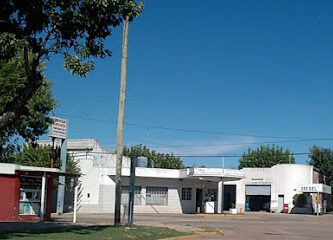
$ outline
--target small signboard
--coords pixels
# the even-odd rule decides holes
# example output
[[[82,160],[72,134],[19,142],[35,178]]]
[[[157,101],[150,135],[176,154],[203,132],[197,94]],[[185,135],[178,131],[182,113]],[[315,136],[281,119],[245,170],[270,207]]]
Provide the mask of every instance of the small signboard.
[[[308,184],[306,185],[302,185],[297,188],[297,191],[301,192],[316,193],[324,193],[331,194],[331,187],[327,185],[323,184]]]
[[[67,129],[68,121],[69,120],[56,117],[52,117],[53,123],[50,127],[49,130],[49,136],[51,137],[63,139],[66,139],[67,135]]]

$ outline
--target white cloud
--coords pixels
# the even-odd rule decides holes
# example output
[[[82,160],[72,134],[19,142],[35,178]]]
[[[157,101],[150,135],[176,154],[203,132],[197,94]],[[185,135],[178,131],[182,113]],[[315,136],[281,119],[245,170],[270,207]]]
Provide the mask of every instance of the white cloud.
[[[232,137],[217,141],[211,141],[207,140],[203,141],[174,140],[170,141],[166,144],[160,146],[156,146],[155,149],[160,152],[179,154],[213,154],[238,153],[242,152],[252,145],[256,144],[249,144],[258,142],[258,139],[254,137]]]

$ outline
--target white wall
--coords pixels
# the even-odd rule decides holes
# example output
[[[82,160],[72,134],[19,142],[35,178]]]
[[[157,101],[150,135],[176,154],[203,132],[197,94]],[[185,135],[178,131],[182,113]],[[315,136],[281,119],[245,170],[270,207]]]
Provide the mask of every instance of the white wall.
[[[67,148],[69,153],[73,155],[75,160],[77,161],[81,169],[82,176],[79,179],[82,185],[79,204],[79,212],[96,212],[111,211],[111,209],[114,205],[114,183],[108,175],[108,168],[114,168],[116,161],[116,155],[110,151],[101,147],[98,141],[93,139],[81,139],[79,140],[68,140]],[[130,159],[126,157],[123,157],[123,167],[129,167],[130,163]]]
[[[245,179],[237,181],[227,182],[223,183],[226,185],[236,185],[236,206],[239,212],[240,210],[245,211],[245,203],[246,199],[245,192],[245,185],[271,185],[271,211],[276,212],[278,207],[278,195],[284,195],[284,203],[287,203],[289,206],[289,212],[293,206],[292,202],[294,194],[301,193],[294,190],[300,185],[312,183],[312,173],[313,169],[312,166],[307,165],[295,164],[279,164],[269,168],[244,168],[243,170],[245,174]]]
[[[160,212],[161,213],[194,213],[196,210],[196,188],[202,188],[204,194],[207,189],[217,189],[217,182],[221,177],[236,178],[240,178],[241,172],[236,170],[208,169],[194,169],[190,179],[188,179],[190,169],[179,170],[165,169],[157,169],[137,168],[137,178],[136,186],[141,186],[143,199],[141,205],[135,205],[135,212],[150,213]],[[73,155],[81,169],[82,175],[80,179],[82,187],[79,199],[79,212],[87,212],[91,213],[106,212],[114,212],[115,184],[113,178],[116,162],[116,154],[106,149],[102,148],[97,140],[91,139],[74,140],[70,139],[67,145],[68,152]],[[168,187],[168,204],[164,206],[158,205],[145,205],[146,186]],[[129,176],[130,159],[123,156],[122,175]],[[192,196],[191,200],[181,200],[182,188],[192,188]],[[44,145],[50,145],[51,141],[40,141],[39,144]],[[123,185],[128,185],[128,177],[123,177]],[[198,180],[199,176],[203,180]],[[143,176],[149,176],[149,178]]]
[[[217,189],[217,182],[205,182],[197,180],[189,180],[169,179],[147,178],[137,178],[135,185],[141,187],[141,204],[133,206],[136,213],[195,213],[196,199],[196,188],[203,188],[204,190],[211,189]],[[115,184],[111,177],[108,176],[109,184],[100,184],[98,190],[98,201],[83,201],[79,210],[80,213],[93,212],[97,212],[114,213]],[[168,187],[168,198],[167,205],[146,205],[145,199],[147,187]],[[191,200],[181,200],[182,188],[192,188],[192,195]],[[124,186],[129,186],[129,177],[122,177],[122,182]],[[91,189],[91,185],[85,185],[85,188]]]

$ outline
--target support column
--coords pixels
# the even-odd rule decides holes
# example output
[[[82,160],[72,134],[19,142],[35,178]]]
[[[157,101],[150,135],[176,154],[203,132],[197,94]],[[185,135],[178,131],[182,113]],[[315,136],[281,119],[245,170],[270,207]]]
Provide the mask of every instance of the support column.
[[[59,176],[59,182],[57,200],[57,213],[61,215],[62,214],[63,214],[64,201],[65,185],[65,176]],[[66,172],[66,166],[67,148],[67,141],[66,139],[62,139],[61,150],[60,157],[61,163],[61,167],[60,171],[62,172]]]
[[[77,217],[77,199],[79,184],[77,179],[75,179],[74,197],[74,204],[73,219],[73,223],[76,223]]]
[[[223,202],[224,202],[223,200],[224,196],[223,192],[224,184],[222,179],[221,177],[221,181],[218,182],[218,186],[217,201],[218,206],[217,209],[217,213],[223,213]]]
[[[41,198],[40,215],[40,221],[42,222],[44,221],[45,207],[45,202],[46,194],[45,190],[46,186],[46,172],[44,172],[42,178],[41,194]]]

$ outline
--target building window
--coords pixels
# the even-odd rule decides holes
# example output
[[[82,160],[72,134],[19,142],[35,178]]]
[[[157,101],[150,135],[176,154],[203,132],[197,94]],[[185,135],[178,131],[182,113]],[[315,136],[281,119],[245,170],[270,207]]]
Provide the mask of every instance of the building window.
[[[166,187],[147,187],[146,190],[146,205],[167,205],[168,197],[168,188]]]
[[[190,188],[182,188],[182,200],[191,200],[192,193],[192,189]]]
[[[129,186],[122,186],[121,200],[121,204],[126,205],[128,205],[129,201]],[[141,187],[137,186],[135,187],[134,196],[134,204],[137,205],[141,205]]]
[[[41,198],[41,178],[39,177],[35,177],[21,176],[20,179],[21,186],[20,190],[19,209],[19,214],[34,215],[38,215],[40,214]]]

